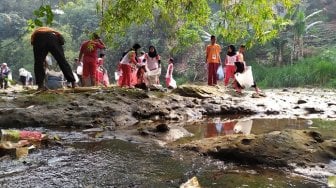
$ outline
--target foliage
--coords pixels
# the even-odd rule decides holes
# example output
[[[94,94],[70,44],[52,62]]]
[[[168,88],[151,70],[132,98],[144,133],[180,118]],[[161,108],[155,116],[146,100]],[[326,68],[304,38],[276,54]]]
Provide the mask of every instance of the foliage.
[[[336,69],[336,63],[335,58],[336,52],[336,48],[333,48],[321,53],[320,55],[302,60],[299,62],[294,64],[281,67],[269,67],[257,65],[253,64],[253,70],[255,78],[258,84],[264,87],[270,87],[274,88],[281,87],[301,87],[309,85],[321,87],[336,87],[336,77],[335,73]]]
[[[34,11],[34,14],[35,18],[31,19],[29,19],[27,25],[28,23],[28,29],[33,29],[36,27],[47,26],[51,26],[53,21],[54,15],[53,13],[50,5],[44,5],[46,6],[41,5],[39,9]]]
[[[15,13],[7,13],[9,14],[4,13],[0,13],[0,39],[3,40],[8,38],[13,37],[18,33],[21,33],[22,27],[26,26],[25,25],[25,20]]]
[[[211,9],[209,1],[203,0],[196,1],[188,0],[155,0],[139,1],[117,0],[107,0],[107,7],[102,7],[105,11],[101,26],[106,33],[109,39],[114,39],[116,35],[123,33],[133,24],[140,25],[146,22],[152,22],[157,14],[160,20],[166,23],[166,27],[171,28],[173,34],[187,35],[186,39],[191,43],[198,39],[192,31],[206,26],[210,23]],[[255,42],[265,42],[274,37],[278,32],[278,27],[272,27],[275,25],[282,25],[286,20],[274,12],[274,7],[280,5],[285,10],[290,11],[293,6],[300,2],[299,0],[274,0],[268,1],[264,0],[252,1],[239,1],[234,3],[228,0],[215,0],[220,6],[220,11],[217,15],[217,21],[214,28],[210,28],[231,41],[237,41],[238,39],[247,38],[249,39],[248,45],[252,45]]]

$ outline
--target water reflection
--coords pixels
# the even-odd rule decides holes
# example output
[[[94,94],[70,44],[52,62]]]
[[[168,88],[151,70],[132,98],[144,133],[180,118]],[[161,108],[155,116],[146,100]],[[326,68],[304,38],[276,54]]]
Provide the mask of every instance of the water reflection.
[[[253,122],[253,120],[244,120],[232,121],[220,122],[222,121],[218,118],[213,121],[215,122],[209,122],[206,128],[207,129],[205,137],[211,137],[228,135],[237,134],[242,134],[247,135],[251,133],[252,126]]]
[[[307,129],[319,131],[323,135],[328,138],[329,137],[335,137],[335,126],[318,126],[322,123],[316,123],[311,120],[303,119],[250,119],[246,118],[240,119],[229,119],[213,118],[200,123],[196,123],[188,124],[184,126],[187,130],[195,135],[195,139],[199,139],[211,137],[222,136],[236,134],[246,134],[244,135],[253,134],[262,134],[269,133],[275,131],[281,131],[285,129],[291,129],[300,130]]]

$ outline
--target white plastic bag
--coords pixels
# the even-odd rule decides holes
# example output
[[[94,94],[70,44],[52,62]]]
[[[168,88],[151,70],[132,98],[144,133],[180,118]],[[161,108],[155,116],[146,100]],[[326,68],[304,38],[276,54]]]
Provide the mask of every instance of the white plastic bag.
[[[118,81],[119,79],[119,75],[120,77],[119,72],[115,71],[117,72],[114,72],[115,81]]]
[[[177,88],[177,86],[176,82],[172,77],[171,80],[169,84],[169,86],[173,88],[173,89]]]
[[[220,64],[217,70],[217,79],[219,80],[223,80],[224,79],[224,75],[223,68]]]
[[[254,85],[254,81],[252,72],[252,68],[251,66],[247,66],[245,71],[242,73],[237,73],[235,74],[235,78],[241,86],[245,88],[249,88]]]

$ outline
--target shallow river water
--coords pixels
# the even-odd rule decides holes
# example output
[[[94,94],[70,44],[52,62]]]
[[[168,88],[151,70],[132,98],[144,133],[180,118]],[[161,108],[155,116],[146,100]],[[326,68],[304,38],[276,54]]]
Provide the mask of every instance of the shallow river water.
[[[56,135],[61,138],[62,145],[54,145],[37,149],[29,154],[27,158],[16,160],[6,158],[0,159],[0,187],[130,187],[177,187],[190,178],[196,176],[202,187],[327,187],[327,177],[336,175],[336,162],[331,162],[327,168],[332,168],[324,175],[325,169],[297,169],[293,172],[283,169],[277,169],[260,166],[247,166],[228,163],[197,155],[196,153],[164,148],[146,143],[115,139],[113,137],[93,136],[78,130],[62,129],[36,129],[46,132],[50,135]],[[314,127],[314,121],[309,120],[282,120],[266,119],[242,120],[233,120],[211,119],[201,123],[186,125],[186,129],[195,135],[193,139],[229,134],[237,132],[258,134],[286,128],[300,129],[313,128],[326,133],[326,136],[335,137],[335,127]]]

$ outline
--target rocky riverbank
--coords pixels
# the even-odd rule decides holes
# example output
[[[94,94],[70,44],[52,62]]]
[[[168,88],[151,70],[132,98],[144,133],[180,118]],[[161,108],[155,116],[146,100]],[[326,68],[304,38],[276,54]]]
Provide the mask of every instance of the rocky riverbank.
[[[71,127],[84,129],[91,128],[97,128],[114,133],[132,134],[145,139],[153,139],[170,142],[182,137],[191,136],[186,132],[175,127],[171,129],[164,126],[157,128],[153,127],[157,121],[167,122],[183,129],[184,122],[194,122],[201,121],[203,117],[238,115],[262,118],[303,118],[307,119],[318,118],[336,120],[336,97],[333,90],[295,88],[291,89],[283,89],[265,90],[266,97],[257,96],[251,91],[247,91],[242,95],[238,95],[231,91],[220,87],[194,86],[187,85],[168,92],[148,91],[123,89],[112,87],[106,89],[100,88],[79,88],[75,90],[61,90],[38,93],[34,91],[6,92],[1,93],[0,108],[0,126],[8,128],[41,127]],[[259,135],[237,135],[217,137],[188,143],[179,147],[185,149],[192,150],[224,160],[252,164],[264,164],[272,166],[288,166],[292,163],[307,165],[311,163],[326,163],[331,159],[336,159],[336,139],[323,140],[319,132],[310,131],[284,130],[285,131],[267,133]],[[170,134],[169,138],[161,135]],[[124,129],[136,131],[128,132]]]

